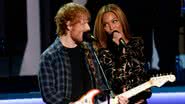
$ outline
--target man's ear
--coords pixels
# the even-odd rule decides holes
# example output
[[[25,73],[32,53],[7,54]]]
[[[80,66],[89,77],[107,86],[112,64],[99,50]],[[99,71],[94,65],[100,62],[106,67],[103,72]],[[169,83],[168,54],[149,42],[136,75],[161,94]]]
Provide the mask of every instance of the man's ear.
[[[71,30],[72,26],[71,27],[71,23],[72,22],[68,21],[66,23],[67,27],[67,30]]]

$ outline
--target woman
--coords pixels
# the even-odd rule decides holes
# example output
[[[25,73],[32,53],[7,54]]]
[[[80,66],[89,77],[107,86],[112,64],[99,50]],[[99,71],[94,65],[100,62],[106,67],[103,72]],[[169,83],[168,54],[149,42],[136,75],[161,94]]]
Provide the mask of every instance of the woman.
[[[117,5],[113,4],[110,4],[103,6],[99,11],[96,18],[94,28],[94,34],[98,41],[95,46],[97,50],[100,61],[110,85],[112,89],[115,94],[119,94],[128,90],[143,83],[148,80],[148,78],[144,69],[145,61],[144,52],[143,54],[144,49],[143,40],[140,38],[135,38],[131,37],[131,35],[129,31],[129,28],[126,16],[122,10]],[[129,99],[130,104],[131,103],[146,104],[146,99],[150,97],[151,96],[151,92],[148,88],[147,90]]]

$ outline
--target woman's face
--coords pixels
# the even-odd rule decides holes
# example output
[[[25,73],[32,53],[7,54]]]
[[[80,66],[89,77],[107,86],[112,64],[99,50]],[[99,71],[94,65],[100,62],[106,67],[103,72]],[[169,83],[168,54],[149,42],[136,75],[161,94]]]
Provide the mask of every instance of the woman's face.
[[[107,31],[108,34],[112,34],[112,32],[116,30],[117,31],[121,33],[123,32],[122,29],[123,31],[122,26],[119,20],[118,19],[118,18],[115,14],[111,12],[108,12],[104,14],[102,20],[103,18],[103,27],[106,33]]]
[[[120,37],[121,39],[124,35],[122,26],[119,20],[118,21],[118,17],[112,12],[108,12],[104,14],[103,17],[103,21],[102,19],[103,23],[103,27],[105,32],[109,34],[107,35],[114,35],[112,36],[111,36],[113,41],[117,44],[119,44]],[[118,31],[116,32],[112,33],[114,32],[112,31]]]

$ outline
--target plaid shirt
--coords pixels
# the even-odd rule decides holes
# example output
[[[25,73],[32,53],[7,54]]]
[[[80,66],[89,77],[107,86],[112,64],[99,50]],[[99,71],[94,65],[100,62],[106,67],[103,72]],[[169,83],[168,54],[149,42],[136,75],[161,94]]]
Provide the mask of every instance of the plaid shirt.
[[[51,46],[46,49],[41,56],[40,65],[39,76],[38,74],[40,88],[43,99],[47,104],[68,104],[72,95],[72,75],[71,70],[72,72],[71,66],[70,59],[68,54],[66,50],[61,43],[58,37],[57,37],[55,41]],[[100,75],[99,70],[96,70],[97,72],[96,76],[92,76],[91,72],[90,71],[92,70],[88,70],[89,73],[91,77],[91,82],[92,88],[105,88],[99,86],[104,86]],[[90,45],[86,43],[86,45],[85,43],[86,49],[83,48],[85,47],[82,47],[82,50],[90,50],[89,52],[92,53],[92,48],[88,48]],[[94,68],[98,69],[98,68],[96,61],[95,61],[93,56],[90,58],[92,58],[94,66]],[[90,62],[86,59],[90,57],[86,56],[88,57],[85,57],[87,69],[90,69],[89,63]],[[94,84],[93,82],[94,78],[99,78],[97,79],[101,82],[97,84]]]

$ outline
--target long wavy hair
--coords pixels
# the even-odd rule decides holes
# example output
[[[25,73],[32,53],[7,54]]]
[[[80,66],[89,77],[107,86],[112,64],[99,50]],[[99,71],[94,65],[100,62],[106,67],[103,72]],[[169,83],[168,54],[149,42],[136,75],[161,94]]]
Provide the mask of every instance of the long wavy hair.
[[[103,23],[103,15],[108,12],[111,12],[115,14],[118,18],[118,19],[120,22],[122,26],[123,30],[124,33],[126,38],[129,39],[131,36],[129,30],[128,22],[125,14],[119,6],[115,4],[109,4],[107,5],[103,5],[105,6],[101,7],[97,14],[95,21],[94,27],[94,31],[93,32],[95,37],[97,38],[98,42],[96,44],[97,47],[103,48],[107,48],[108,36],[107,37],[105,30],[104,32]]]

